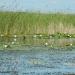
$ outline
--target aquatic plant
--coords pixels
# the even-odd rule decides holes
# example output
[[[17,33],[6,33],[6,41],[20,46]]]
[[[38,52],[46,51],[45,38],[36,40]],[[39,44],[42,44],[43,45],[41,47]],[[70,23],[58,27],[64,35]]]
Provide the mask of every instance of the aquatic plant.
[[[59,14],[61,13],[51,14],[52,13],[48,14],[35,13],[21,12],[0,12],[0,34],[7,35],[5,36],[12,35],[16,35],[14,34],[18,35],[22,35],[35,34],[41,34],[39,35],[44,34],[48,34],[48,35],[52,34],[56,34],[59,35],[56,33],[72,34],[75,34],[75,15],[73,14]],[[60,35],[62,34],[58,34]]]

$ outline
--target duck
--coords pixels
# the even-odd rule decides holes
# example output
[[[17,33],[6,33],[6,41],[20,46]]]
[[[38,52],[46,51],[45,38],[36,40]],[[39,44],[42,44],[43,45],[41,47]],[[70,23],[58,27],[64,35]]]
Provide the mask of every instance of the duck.
[[[4,47],[5,48],[10,48],[10,45],[5,44]]]
[[[48,43],[46,41],[45,46],[48,46]]]

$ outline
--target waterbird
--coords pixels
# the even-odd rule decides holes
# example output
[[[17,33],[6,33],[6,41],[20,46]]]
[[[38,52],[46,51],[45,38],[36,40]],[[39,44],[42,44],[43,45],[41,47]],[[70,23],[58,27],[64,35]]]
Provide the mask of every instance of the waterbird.
[[[46,46],[49,44],[46,42],[45,45]]]
[[[9,47],[7,46],[9,45],[4,45],[5,48]]]
[[[68,34],[68,37],[70,37],[72,36]]]
[[[4,46],[5,48],[9,48],[11,46],[6,44]]]
[[[72,46],[72,44],[69,45]]]
[[[66,44],[66,46],[72,46],[74,44],[70,43],[72,44]]]
[[[71,36],[70,35],[70,37],[71,37]]]
[[[39,36],[42,37],[41,33]]]

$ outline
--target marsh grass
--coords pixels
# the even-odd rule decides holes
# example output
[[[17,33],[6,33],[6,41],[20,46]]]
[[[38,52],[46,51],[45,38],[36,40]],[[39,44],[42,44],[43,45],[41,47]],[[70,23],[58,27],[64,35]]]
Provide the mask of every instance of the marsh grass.
[[[73,14],[62,14],[58,13],[54,14],[47,14],[35,13],[21,12],[0,12],[0,34],[9,35],[15,35],[13,34],[19,35],[23,35],[38,34],[49,34],[47,35],[51,34],[55,34],[59,32],[59,33],[63,33],[66,34],[64,33],[68,34],[66,33],[71,34],[75,34],[75,15]]]

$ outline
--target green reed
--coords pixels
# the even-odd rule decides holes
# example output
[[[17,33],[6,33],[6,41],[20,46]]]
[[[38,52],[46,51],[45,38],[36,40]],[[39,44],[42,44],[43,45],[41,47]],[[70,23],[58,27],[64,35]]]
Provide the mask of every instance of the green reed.
[[[0,34],[8,35],[12,35],[16,34],[18,35],[37,34],[55,34],[59,32],[60,33],[62,33],[75,34],[75,15],[73,14],[62,14],[58,13],[54,14],[49,13],[51,14],[39,13],[34,13],[30,12],[32,13],[26,12],[0,12]]]

